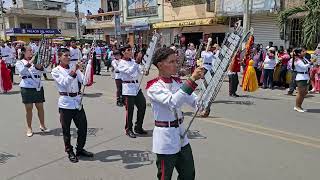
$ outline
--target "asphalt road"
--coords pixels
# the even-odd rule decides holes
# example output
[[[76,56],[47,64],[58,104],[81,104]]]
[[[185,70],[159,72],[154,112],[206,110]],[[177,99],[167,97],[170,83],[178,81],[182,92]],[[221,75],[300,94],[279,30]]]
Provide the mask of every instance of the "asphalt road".
[[[320,176],[320,113],[320,94],[311,95],[305,100],[304,107],[310,111],[305,113],[293,112],[294,97],[284,95],[285,91],[281,90],[259,90],[254,93],[244,93],[240,89],[237,93],[243,96],[235,99],[227,96],[227,86],[226,82],[212,107],[213,111],[210,117],[205,119],[199,118],[195,121],[189,134],[196,167],[196,179],[201,180],[310,180],[317,180]],[[84,99],[84,105],[88,119],[88,135],[86,149],[95,153],[95,158],[81,159],[76,165],[69,162],[64,151],[62,135],[58,117],[57,101],[58,95],[53,81],[45,81],[45,116],[47,125],[52,131],[48,134],[39,133],[39,122],[34,110],[33,130],[37,133],[29,139],[25,134],[25,113],[18,86],[9,94],[0,94],[0,180],[133,180],[148,180],[155,179],[156,174],[155,155],[151,152],[153,120],[150,105],[147,109],[144,126],[149,132],[148,136],[131,139],[124,135],[125,109],[115,106],[115,85],[108,72],[96,77],[94,86],[87,89],[87,95]],[[75,146],[76,130],[72,124],[72,142]],[[193,113],[186,107],[186,121],[190,120]],[[147,80],[156,76],[154,70],[151,76],[144,79],[144,85]]]

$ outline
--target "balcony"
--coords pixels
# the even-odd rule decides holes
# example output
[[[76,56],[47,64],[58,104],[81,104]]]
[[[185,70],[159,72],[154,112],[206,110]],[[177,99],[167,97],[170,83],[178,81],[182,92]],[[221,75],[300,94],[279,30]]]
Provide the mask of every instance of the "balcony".
[[[87,15],[86,18],[87,19],[86,26],[87,29],[99,29],[103,28],[114,27],[114,20],[116,15],[121,15],[121,12],[119,11],[113,11],[111,12],[101,13],[93,15]]]

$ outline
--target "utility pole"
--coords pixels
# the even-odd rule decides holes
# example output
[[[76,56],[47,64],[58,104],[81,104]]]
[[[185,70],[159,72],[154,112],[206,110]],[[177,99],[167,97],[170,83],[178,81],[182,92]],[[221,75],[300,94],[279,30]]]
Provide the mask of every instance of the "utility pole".
[[[75,9],[76,23],[76,35],[77,39],[80,39],[80,24],[79,9],[79,0],[75,0]]]
[[[0,6],[1,12],[2,22],[2,26],[4,37],[4,41],[8,40],[7,39],[6,35],[6,31],[5,16],[4,18],[5,12],[4,14],[3,0],[0,0]]]
[[[243,13],[244,11],[243,17],[243,21],[244,33],[247,33],[249,31],[250,27],[250,12],[249,14],[250,10],[250,0],[243,0],[244,5],[244,9]]]

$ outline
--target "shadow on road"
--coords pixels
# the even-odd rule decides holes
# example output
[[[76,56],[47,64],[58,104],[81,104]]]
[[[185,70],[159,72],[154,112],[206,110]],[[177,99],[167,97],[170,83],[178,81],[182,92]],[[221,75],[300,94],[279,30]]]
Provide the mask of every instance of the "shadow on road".
[[[310,113],[320,113],[320,109],[307,109],[307,112]]]
[[[83,95],[85,96],[83,97],[94,98],[100,97],[104,94],[102,93],[93,93],[89,94],[87,93]]]
[[[122,161],[123,165],[124,163],[124,168],[129,169],[133,169],[138,168],[144,166],[153,164],[154,160],[151,158],[152,154],[153,153],[149,151],[131,150],[105,150],[107,151],[102,151],[95,154],[93,158],[82,158],[81,156],[81,160],[86,161],[99,161],[108,163],[109,162]]]
[[[8,161],[6,160],[9,160],[10,158],[17,157],[13,155],[8,153],[2,152],[0,152],[0,165],[3,164],[4,164]]]
[[[278,100],[280,99],[270,98],[262,97],[258,97],[250,95],[243,95],[239,97],[250,98],[264,100]]]
[[[187,134],[187,137],[190,139],[207,139],[207,137],[202,135],[201,134],[199,130],[189,130]]]
[[[9,95],[20,94],[21,91],[10,91],[6,93],[0,93],[0,95]]]
[[[217,100],[219,101],[214,101],[215,104],[223,103],[224,104],[231,104],[246,105],[254,105],[254,102],[252,101],[238,101],[224,100]]]
[[[45,135],[62,136],[63,136],[62,128],[57,128],[52,130],[48,133],[38,132],[36,132],[33,134]],[[92,136],[96,136],[97,132],[103,130],[103,128],[88,128],[87,131],[87,135],[88,137]],[[77,138],[77,129],[75,128],[70,128],[70,133],[72,138]]]

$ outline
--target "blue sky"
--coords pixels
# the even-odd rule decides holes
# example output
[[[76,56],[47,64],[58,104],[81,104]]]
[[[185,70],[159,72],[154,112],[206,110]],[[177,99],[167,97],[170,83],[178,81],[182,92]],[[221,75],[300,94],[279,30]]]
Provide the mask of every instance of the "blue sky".
[[[94,14],[96,14],[98,9],[99,9],[100,5],[100,0],[83,0],[83,3],[79,5],[79,8],[81,12],[86,13],[86,12],[88,9]],[[3,0],[5,1],[4,6],[7,7],[13,6],[12,5],[12,1],[10,0]],[[74,11],[74,3],[73,3],[69,5],[68,6],[68,11]],[[72,0],[71,0],[69,1],[74,1]]]

